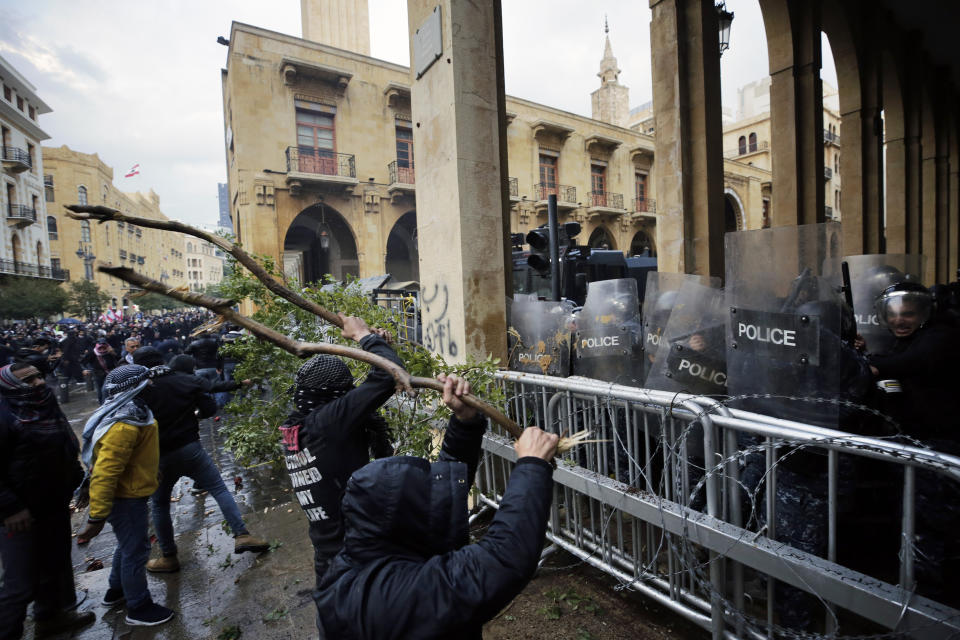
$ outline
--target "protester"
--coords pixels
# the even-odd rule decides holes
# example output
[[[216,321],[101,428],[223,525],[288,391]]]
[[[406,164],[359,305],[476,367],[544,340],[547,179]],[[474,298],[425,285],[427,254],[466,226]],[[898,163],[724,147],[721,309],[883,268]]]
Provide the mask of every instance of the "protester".
[[[120,359],[128,364],[134,364],[133,354],[141,345],[140,337],[132,336],[124,340],[124,347],[120,355]]]
[[[319,354],[301,366],[297,373],[294,399],[295,409],[280,428],[283,433],[287,467],[296,496],[309,521],[309,535],[314,547],[314,565],[318,587],[330,560],[342,548],[343,528],[340,516],[340,500],[350,474],[367,463],[372,449],[377,457],[392,455],[385,423],[375,412],[394,392],[395,384],[390,374],[381,368],[372,367],[363,383],[356,387],[349,369],[339,358]],[[343,322],[342,335],[359,343],[361,348],[403,366],[402,362],[389,345],[390,334],[382,329],[370,329],[362,318],[340,315]]]
[[[235,538],[235,553],[266,551],[270,547],[268,542],[249,533],[234,499],[226,487],[218,469],[199,441],[199,419],[212,416],[216,410],[216,405],[205,381],[196,376],[175,371],[163,365],[163,356],[157,348],[146,346],[137,350],[134,355],[136,364],[154,368],[152,372],[152,383],[143,390],[141,395],[157,420],[159,431],[159,459],[160,483],[150,500],[151,512],[161,556],[150,560],[146,566],[148,571],[159,573],[172,573],[180,570],[170,511],[170,498],[173,486],[185,475],[212,494]]]
[[[126,623],[135,626],[153,626],[165,623],[174,617],[174,611],[153,602],[147,584],[145,570],[150,551],[148,529],[147,500],[158,487],[158,433],[156,420],[141,394],[150,382],[148,369],[138,365],[121,365],[107,375],[104,386],[107,401],[87,422],[83,431],[82,460],[90,472],[90,507],[86,526],[77,536],[78,544],[84,544],[101,532],[108,519],[118,540],[109,579],[109,587],[101,603],[108,607],[125,602],[127,607]]]
[[[84,476],[78,461],[79,443],[40,371],[27,362],[0,367],[0,532],[0,557],[3,567],[3,583],[0,589],[0,639],[21,638],[28,603],[35,601],[36,637],[77,629],[94,621],[95,613],[75,611],[75,591],[71,555],[70,498]]]
[[[105,338],[99,338],[93,346],[82,358],[81,362],[85,368],[84,375],[93,377],[98,396],[98,401],[102,406],[104,399],[103,385],[107,374],[117,366],[118,359],[112,347]]]
[[[482,625],[491,619],[525,587],[534,574],[540,555],[552,493],[552,461],[559,437],[534,427],[527,428],[515,444],[518,460],[497,511],[483,540],[468,545],[467,497],[476,471],[486,419],[460,399],[470,390],[467,382],[454,376],[438,376],[444,384],[443,400],[453,410],[437,463],[408,455],[374,461],[352,474],[341,506],[346,533],[342,550],[333,560],[316,596],[321,635],[331,639],[480,638]]]

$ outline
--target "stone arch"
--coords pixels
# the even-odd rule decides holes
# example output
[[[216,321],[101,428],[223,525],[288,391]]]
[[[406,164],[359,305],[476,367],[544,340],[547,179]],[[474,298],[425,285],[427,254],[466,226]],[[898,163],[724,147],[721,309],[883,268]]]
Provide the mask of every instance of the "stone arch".
[[[646,251],[650,257],[656,257],[656,249],[654,237],[647,229],[639,229],[633,236],[630,243],[629,256],[644,255]]]
[[[385,272],[393,276],[394,280],[405,281],[419,281],[419,256],[418,252],[416,210],[411,210],[399,217],[391,229],[387,240],[385,252]]]
[[[591,233],[587,244],[592,248],[603,249],[616,249],[616,242],[612,233],[602,225],[598,225]]]
[[[304,283],[321,281],[326,274],[330,274],[335,280],[344,280],[348,276],[359,276],[357,242],[349,223],[338,211],[323,203],[318,203],[303,210],[294,219],[285,233],[283,261],[285,274]]]
[[[725,233],[745,229],[745,210],[742,201],[733,189],[727,188],[724,192],[724,229]]]

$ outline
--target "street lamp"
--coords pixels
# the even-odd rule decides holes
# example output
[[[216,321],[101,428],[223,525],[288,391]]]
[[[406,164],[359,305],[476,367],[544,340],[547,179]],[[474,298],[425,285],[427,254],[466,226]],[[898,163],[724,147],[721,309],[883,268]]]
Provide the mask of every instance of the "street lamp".
[[[75,252],[78,258],[84,262],[85,270],[85,278],[88,280],[93,280],[93,271],[92,264],[96,257],[90,250],[90,247],[82,241],[78,241],[78,250]]]
[[[721,56],[729,47],[730,37],[730,29],[734,17],[734,13],[727,10],[725,1],[722,1],[715,6],[718,15],[719,33],[719,51]]]

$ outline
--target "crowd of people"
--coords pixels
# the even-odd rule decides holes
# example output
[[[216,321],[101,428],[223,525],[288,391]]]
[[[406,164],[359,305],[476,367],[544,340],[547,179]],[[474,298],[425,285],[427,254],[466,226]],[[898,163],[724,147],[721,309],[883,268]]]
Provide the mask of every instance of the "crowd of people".
[[[124,606],[129,626],[156,626],[171,620],[176,612],[152,599],[145,572],[174,573],[180,569],[170,512],[171,489],[185,475],[215,499],[235,539],[235,553],[266,551],[268,542],[250,533],[216,466],[199,442],[199,420],[212,415],[225,396],[251,381],[231,380],[232,364],[219,347],[239,334],[229,330],[190,337],[207,319],[206,314],[183,314],[120,325],[83,325],[63,331],[47,326],[5,327],[0,372],[0,559],[5,567],[0,592],[0,640],[21,637],[28,603],[35,602],[36,637],[45,637],[91,624],[96,614],[78,610],[71,561],[71,505],[87,508],[86,522],[76,536],[77,544],[86,544],[110,523],[116,543],[108,586],[99,603],[106,607]],[[483,541],[467,546],[467,495],[476,470],[486,419],[462,401],[470,385],[456,376],[442,376],[444,401],[453,412],[437,462],[394,454],[391,435],[378,410],[395,391],[392,376],[375,367],[358,386],[341,358],[321,355],[308,360],[297,372],[293,411],[279,428],[292,485],[307,518],[316,574],[317,628],[322,638],[416,637],[428,623],[431,634],[479,637],[481,625],[523,588],[535,572],[552,493],[551,464],[558,437],[530,427],[515,444],[520,460],[500,510]],[[51,388],[58,379],[79,382],[94,378],[100,404],[77,439]],[[364,349],[401,365],[386,330],[369,328],[361,318],[343,316],[343,334]],[[441,583],[453,586],[457,597],[426,615],[417,613],[414,582],[435,590]],[[152,560],[149,530],[151,519],[160,551]],[[384,605],[401,617],[382,618]]]

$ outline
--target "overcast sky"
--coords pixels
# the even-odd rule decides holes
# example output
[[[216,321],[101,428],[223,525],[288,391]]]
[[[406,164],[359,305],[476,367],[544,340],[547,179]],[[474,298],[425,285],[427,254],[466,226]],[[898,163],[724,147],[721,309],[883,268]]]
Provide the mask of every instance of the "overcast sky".
[[[233,20],[297,36],[301,35],[299,0],[167,0],[163,2],[132,2],[128,0],[0,0],[0,53],[33,84],[53,112],[41,117],[40,125],[51,137],[44,146],[66,145],[79,152],[96,153],[115,170],[114,184],[123,191],[157,191],[165,214],[191,223],[215,224],[218,215],[216,183],[225,181],[220,70],[225,64],[226,48],[216,43],[217,35],[228,37]],[[620,82],[630,87],[631,108],[651,99],[649,0],[503,0],[506,89],[508,94],[590,116],[590,94],[600,83],[596,75],[603,52],[603,16],[608,16],[613,50],[622,71]],[[735,12],[729,51],[722,58],[724,106],[734,107],[737,87],[768,74],[765,39],[757,0],[728,0],[727,7]],[[370,0],[372,56],[408,65],[405,0]],[[823,77],[835,85],[832,60],[826,51]],[[140,164],[141,176],[127,179],[122,176],[135,162]]]

